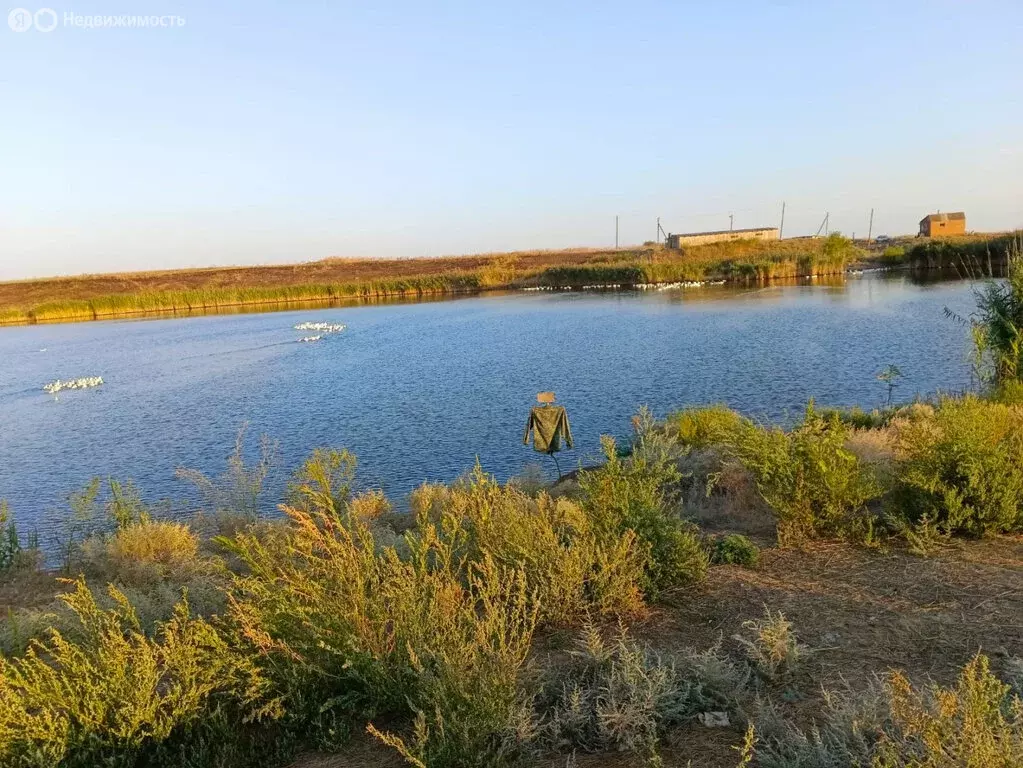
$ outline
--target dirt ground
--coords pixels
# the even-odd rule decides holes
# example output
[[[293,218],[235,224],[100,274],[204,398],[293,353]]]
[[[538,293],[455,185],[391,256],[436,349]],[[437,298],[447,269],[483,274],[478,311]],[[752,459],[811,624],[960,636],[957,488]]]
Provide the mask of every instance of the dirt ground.
[[[51,572],[34,568],[17,568],[0,581],[0,616],[6,616],[10,611],[22,608],[36,608],[48,605],[55,601],[55,596],[68,588],[58,580],[58,576]]]
[[[979,650],[990,656],[996,672],[1005,656],[1023,656],[1023,536],[957,543],[923,558],[901,550],[873,550],[849,544],[818,544],[802,549],[767,549],[755,570],[734,566],[713,567],[706,581],[655,608],[648,618],[630,627],[634,635],[658,649],[680,646],[705,648],[720,640],[728,651],[739,653],[733,636],[741,631],[743,621],[762,615],[765,606],[784,613],[809,651],[794,677],[772,696],[794,720],[808,725],[820,710],[822,688],[864,687],[874,675],[902,668],[915,683],[931,679],[944,684],[952,683],[961,667]],[[672,736],[662,753],[666,766],[702,768],[734,768],[739,758],[734,746],[742,742],[742,726],[714,729],[695,724]],[[337,755],[305,755],[292,768],[397,768],[403,762],[365,737],[359,737],[347,752]],[[579,755],[576,764],[581,768],[640,768],[642,759],[621,755]],[[566,765],[563,755],[542,764],[551,768]]]

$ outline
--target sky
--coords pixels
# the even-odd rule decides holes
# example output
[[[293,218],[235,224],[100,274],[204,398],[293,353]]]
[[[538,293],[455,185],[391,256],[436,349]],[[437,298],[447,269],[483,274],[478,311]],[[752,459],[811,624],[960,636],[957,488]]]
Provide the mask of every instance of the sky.
[[[622,245],[655,239],[657,216],[670,232],[728,229],[778,225],[785,202],[784,236],[814,233],[828,212],[830,229],[864,237],[874,208],[873,235],[912,233],[927,212],[965,210],[971,231],[1023,228],[1023,2],[977,0],[618,2],[260,2],[80,0],[39,15],[36,0],[17,0],[0,15],[0,279],[110,271],[306,261],[330,257],[405,257],[614,244],[617,215]],[[76,26],[72,16],[173,16],[169,27]],[[14,31],[18,6],[55,29]]]

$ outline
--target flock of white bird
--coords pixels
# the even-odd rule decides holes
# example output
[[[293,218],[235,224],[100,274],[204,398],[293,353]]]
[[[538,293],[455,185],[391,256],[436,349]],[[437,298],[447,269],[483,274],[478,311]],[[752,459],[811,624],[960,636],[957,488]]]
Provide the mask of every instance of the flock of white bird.
[[[95,387],[104,384],[102,377],[96,376],[92,377],[86,377],[64,381],[58,379],[44,386],[43,390],[49,394],[56,394],[61,391],[67,390],[84,389]]]
[[[294,326],[294,330],[307,331],[315,331],[320,332],[315,335],[305,336],[297,340],[300,343],[308,343],[320,341],[325,335],[339,333],[347,329],[344,324],[321,322],[304,322]]]
[[[644,283],[636,284],[636,289],[643,290],[670,290],[684,288],[696,288],[708,285],[722,285],[727,282],[724,280],[708,280],[704,281],[679,281],[667,283]]]
[[[81,390],[101,386],[104,382],[101,376],[93,376],[66,380],[59,379],[42,386],[46,393],[55,395],[60,392],[68,390]],[[310,331],[319,331],[314,335],[309,335],[298,339],[298,343],[308,343],[320,341],[325,335],[339,333],[347,329],[344,324],[320,322],[305,322],[294,326],[295,330]]]
[[[671,290],[683,288],[694,288],[709,285],[724,285],[726,280],[708,280],[706,281],[683,281],[659,283],[639,283],[626,287],[641,290]],[[623,288],[622,284],[616,283],[612,284],[600,284],[584,285],[579,288],[582,290],[619,290]],[[571,290],[571,287],[551,286],[525,287],[521,290],[530,292],[545,291],[560,291]]]
[[[319,331],[326,334],[338,333],[343,331],[347,328],[344,324],[340,324],[321,322],[304,322],[294,326],[294,330],[309,331]]]

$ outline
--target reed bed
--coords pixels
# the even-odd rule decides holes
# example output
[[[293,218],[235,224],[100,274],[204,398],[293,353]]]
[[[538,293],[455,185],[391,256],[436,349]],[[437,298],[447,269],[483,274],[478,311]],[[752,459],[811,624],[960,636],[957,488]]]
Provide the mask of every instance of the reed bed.
[[[744,240],[698,246],[676,251],[657,246],[606,251],[590,250],[508,253],[455,258],[394,260],[377,262],[332,260],[292,266],[197,270],[129,275],[100,275],[0,284],[0,324],[93,320],[141,314],[215,312],[242,306],[266,306],[359,299],[414,298],[504,289],[612,286],[627,288],[645,284],[720,281],[745,283],[839,274],[867,256],[839,234],[823,238],[805,238],[768,242]],[[923,243],[911,249],[905,260],[920,268],[944,266],[1004,253],[1012,240],[1008,235],[991,238],[969,237]]]
[[[927,239],[913,246],[906,254],[906,259],[913,269],[957,269],[970,276],[993,274],[997,268],[1004,267],[1011,253],[1023,239],[1023,230],[990,237],[985,235],[967,235],[952,237]]]
[[[88,320],[161,312],[191,312],[216,310],[238,306],[287,304],[320,301],[328,302],[343,299],[401,297],[476,291],[481,288],[473,276],[456,274],[448,276],[374,281],[363,283],[349,283],[207,289],[111,295],[85,300],[47,302],[27,310],[7,310],[0,317],[0,322],[13,323]]]
[[[11,324],[24,324],[30,321],[30,317],[27,312],[20,309],[15,308],[13,309],[0,309],[0,325]]]

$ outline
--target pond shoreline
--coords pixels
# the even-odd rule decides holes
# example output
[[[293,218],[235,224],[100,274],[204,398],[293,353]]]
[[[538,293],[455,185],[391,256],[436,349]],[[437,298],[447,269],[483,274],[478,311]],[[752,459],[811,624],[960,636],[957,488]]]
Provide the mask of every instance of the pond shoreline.
[[[310,296],[306,298],[253,300],[156,309],[112,312],[92,312],[91,316],[84,314],[38,318],[30,313],[14,320],[0,318],[0,328],[23,326],[133,319],[164,319],[234,314],[240,309],[250,309],[252,313],[286,311],[315,305],[318,309],[396,301],[413,303],[425,301],[506,293],[592,291],[596,292],[619,291],[663,290],[723,285],[786,285],[828,277],[843,277],[897,271],[927,271],[941,269],[936,266],[916,268],[908,264],[889,265],[876,260],[853,263],[838,270],[825,269],[802,275],[756,279],[729,278],[682,281],[669,280],[633,283],[592,283],[570,282],[554,285],[499,285],[467,288],[449,287],[442,288],[383,291],[351,296]]]
[[[763,285],[899,269],[917,272],[953,269],[962,276],[994,275],[1023,239],[1020,233],[988,233],[941,239],[905,238],[880,244],[849,240],[836,232],[824,238],[795,238],[773,241],[734,240],[674,250],[655,244],[619,249],[542,250],[468,256],[409,259],[334,259],[290,265],[230,267],[60,277],[0,283],[0,326],[231,313],[247,307],[256,312],[320,305],[326,307],[380,300],[418,301],[505,291],[549,291],[664,289],[707,285]]]

